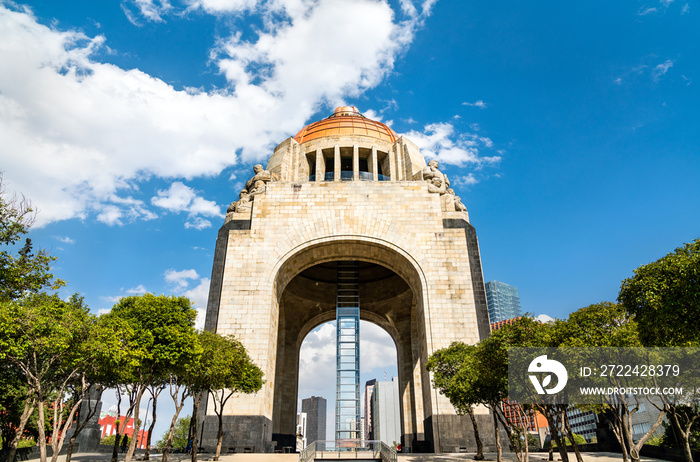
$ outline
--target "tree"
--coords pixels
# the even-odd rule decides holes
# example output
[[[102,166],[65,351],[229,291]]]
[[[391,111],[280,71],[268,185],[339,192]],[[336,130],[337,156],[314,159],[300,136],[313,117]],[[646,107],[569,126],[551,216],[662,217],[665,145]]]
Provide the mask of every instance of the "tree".
[[[212,396],[215,412],[218,417],[218,433],[216,450],[214,460],[219,460],[223,437],[223,410],[227,402],[234,393],[251,393],[259,391],[264,383],[262,370],[254,364],[248,355],[244,346],[232,336],[223,336],[207,331],[201,331],[198,336],[204,352],[194,372],[202,379],[206,389]]]
[[[473,427],[477,449],[475,460],[484,460],[483,445],[479,433],[478,427],[473,410],[473,403],[469,403],[460,398],[458,385],[454,381],[456,374],[466,361],[470,361],[470,359],[474,353],[474,346],[465,344],[460,342],[454,342],[449,347],[436,351],[429,359],[427,365],[427,370],[433,372],[433,385],[444,395],[449,399],[458,414],[463,415],[469,415]]]
[[[32,407],[36,405],[38,412],[38,437],[42,462],[46,461],[46,440],[45,417],[46,404],[51,396],[54,412],[55,430],[61,427],[60,413],[65,403],[65,392],[70,381],[74,379],[80,368],[82,346],[88,337],[91,316],[81,298],[74,296],[67,302],[54,295],[30,293],[20,300],[0,302],[0,359],[8,361],[18,368],[26,384],[26,392],[24,410],[14,440],[13,447],[15,447],[31,414]],[[76,408],[71,407],[70,420]],[[14,452],[11,447],[10,457],[14,457]]]
[[[700,330],[697,326],[700,318],[700,238],[691,243],[687,243],[660,259],[634,270],[634,276],[623,281],[618,299],[630,315],[633,315],[639,327],[640,339],[645,346],[657,346],[680,347],[700,346]]]
[[[560,347],[641,347],[637,322],[628,315],[623,306],[609,302],[603,302],[585,307],[571,313],[567,321],[562,323],[558,323],[556,328]],[[666,413],[666,406],[660,406],[647,396],[639,398],[635,395],[629,397],[623,394],[601,406],[595,406],[591,407],[606,418],[623,450],[623,460],[627,460],[628,455],[635,462],[639,460],[639,451],[646,440],[652,435],[661,424]],[[659,415],[657,420],[645,434],[635,442],[633,438],[632,417],[640,407],[640,398],[659,410]],[[572,435],[569,433],[569,439],[574,441]]]
[[[138,434],[140,427],[139,410],[141,399],[148,386],[172,372],[177,371],[201,354],[194,327],[196,312],[192,307],[190,300],[185,297],[145,295],[122,298],[112,309],[110,313],[103,315],[105,324],[113,328],[118,352],[108,350],[103,353],[102,357],[113,365],[121,365],[122,371],[115,371],[119,380],[129,393],[130,401],[126,421],[133,415],[134,421],[134,434]],[[137,441],[133,440],[130,445],[125,458],[126,462],[131,462]]]
[[[618,299],[630,315],[634,316],[639,326],[640,339],[645,346],[670,347],[700,347],[700,330],[697,326],[700,318],[700,238],[683,245],[659,260],[637,268],[634,272],[634,276],[623,281]],[[686,462],[692,462],[691,442],[691,429],[696,421],[700,420],[700,401],[675,402],[664,398],[668,411],[669,419],[678,437]]]
[[[55,290],[65,285],[64,281],[54,278],[50,271],[50,263],[56,259],[43,250],[34,253],[31,239],[27,239],[15,257],[7,250],[0,251],[0,301],[15,300],[30,292],[37,293],[46,288]],[[12,246],[18,243],[23,235],[27,233],[35,218],[35,213],[28,201],[23,198],[19,200],[16,196],[8,197],[3,184],[2,172],[0,172],[0,246]]]
[[[434,384],[450,401],[459,413],[467,413],[469,408],[482,403],[493,412],[494,420],[494,428],[498,460],[502,460],[502,450],[498,428],[499,421],[509,437],[511,447],[521,449],[516,454],[520,462],[527,462],[529,455],[528,445],[520,443],[521,435],[526,434],[525,419],[520,419],[522,427],[518,429],[512,427],[506,419],[501,405],[508,396],[508,348],[514,346],[528,347],[541,346],[543,326],[527,316],[519,319],[512,325],[508,325],[492,333],[490,337],[482,340],[472,347],[456,342],[446,349],[438,350],[429,358],[428,369],[434,373]]]
[[[189,429],[191,417],[188,414],[187,416],[177,419],[171,436],[169,431],[163,434],[156,444],[159,450],[163,451],[168,444],[170,444],[177,450],[184,450],[187,446],[189,434]]]

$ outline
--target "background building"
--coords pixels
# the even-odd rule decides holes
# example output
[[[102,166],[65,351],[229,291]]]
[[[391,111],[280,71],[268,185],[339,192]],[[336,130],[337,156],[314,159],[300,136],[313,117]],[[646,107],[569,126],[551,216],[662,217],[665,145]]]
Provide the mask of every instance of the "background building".
[[[363,434],[364,440],[370,440],[370,434],[372,427],[371,401],[374,389],[376,383],[376,379],[372,379],[367,381],[365,385],[364,408],[364,430]]]
[[[126,419],[126,416],[121,416],[117,417],[108,413],[101,413],[99,423],[101,434],[101,438],[105,438],[112,435],[115,435],[117,430],[116,425],[116,421],[119,420],[121,426]],[[125,434],[132,438],[134,435],[134,419],[130,418],[127,423],[125,429],[120,427],[120,438]],[[147,438],[147,430],[141,429],[138,433],[136,448],[140,449],[145,449]]]
[[[370,407],[373,421],[372,428],[370,432],[370,440],[380,440],[391,447],[395,443],[400,443],[401,430],[400,423],[399,382],[397,377],[393,377],[391,381],[377,381],[374,386],[374,391],[372,395]]]
[[[296,451],[301,452],[307,445],[307,440],[306,436],[307,432],[307,414],[304,412],[298,412],[297,415],[297,429],[296,434],[297,440]]]
[[[302,400],[302,413],[306,413],[306,432],[305,436],[307,445],[315,441],[326,440],[326,418],[327,400],[322,397],[313,396]]]
[[[494,323],[522,316],[522,313],[518,291],[516,287],[497,281],[490,281],[485,283],[487,303],[490,323]]]

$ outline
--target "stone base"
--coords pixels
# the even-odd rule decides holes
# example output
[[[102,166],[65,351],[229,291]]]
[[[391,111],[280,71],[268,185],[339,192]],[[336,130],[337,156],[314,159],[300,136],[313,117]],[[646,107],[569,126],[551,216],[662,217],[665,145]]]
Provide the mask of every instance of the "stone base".
[[[476,442],[472,423],[469,416],[451,415],[438,415],[427,418],[425,422],[427,452],[444,453],[462,452],[459,448],[466,448],[466,452],[476,452]],[[484,452],[496,452],[493,417],[491,414],[476,414],[475,416]],[[499,430],[502,448],[506,452],[509,446],[508,437],[499,423]]]
[[[274,443],[272,439],[272,423],[270,419],[260,416],[223,416],[223,435],[221,455],[249,452],[254,453],[274,453]],[[213,454],[216,449],[218,430],[218,416],[205,416],[202,424],[200,447]]]

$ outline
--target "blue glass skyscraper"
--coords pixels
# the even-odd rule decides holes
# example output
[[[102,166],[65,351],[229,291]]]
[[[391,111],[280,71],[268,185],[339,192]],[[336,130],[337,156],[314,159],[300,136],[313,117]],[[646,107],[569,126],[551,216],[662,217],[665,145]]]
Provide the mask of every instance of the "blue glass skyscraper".
[[[522,312],[520,302],[518,290],[516,287],[497,281],[490,281],[485,283],[487,301],[490,323],[494,323],[522,316]]]

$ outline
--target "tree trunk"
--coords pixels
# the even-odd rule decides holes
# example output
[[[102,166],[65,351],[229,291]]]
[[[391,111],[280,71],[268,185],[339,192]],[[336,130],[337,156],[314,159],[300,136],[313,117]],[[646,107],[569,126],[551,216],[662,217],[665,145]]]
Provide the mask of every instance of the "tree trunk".
[[[143,460],[149,460],[150,455],[150,451],[151,441],[153,431],[156,421],[156,411],[157,399],[160,392],[154,390],[153,394],[152,415],[152,420],[149,427],[147,437],[146,448]]]
[[[557,414],[557,419],[555,419],[555,413],[560,413],[560,408],[555,405],[543,405],[539,408],[547,420],[551,432],[550,448],[554,445],[551,443],[552,439],[557,445],[557,450],[560,454],[562,462],[569,462],[568,454],[566,450],[566,446],[562,439],[559,431],[557,427],[557,422],[561,420],[560,414]]]
[[[193,413],[192,417],[193,421],[193,432],[192,455],[192,462],[197,462],[198,439],[197,434],[197,414],[199,406],[204,395],[204,392],[200,392],[199,396],[193,396]]]
[[[120,390],[117,387],[117,417],[115,421],[115,441],[113,447],[111,462],[117,462],[118,458],[118,454],[120,435],[120,425],[119,418],[121,417],[120,412],[122,399]]]
[[[82,405],[78,410],[76,419],[78,424],[69,442],[69,445],[67,450],[65,462],[70,462],[72,455],[74,444],[78,435],[79,435],[86,426],[89,421],[94,415],[97,409],[97,404],[100,400],[104,389],[101,385],[92,385],[87,388],[87,400],[88,414],[81,422],[80,417],[80,412],[82,409]],[[94,404],[94,406],[91,406],[92,399],[91,398],[90,389],[94,386],[96,386],[98,391],[97,399]]]
[[[137,389],[136,400],[133,407],[134,423],[133,429],[132,440],[129,445],[125,458],[125,462],[131,462],[133,455],[135,451],[136,445],[139,439],[139,435],[140,427],[141,423],[139,419],[140,405],[141,399],[146,388],[146,385],[139,385]]]
[[[473,408],[468,413],[472,423],[474,432],[475,439],[477,447],[477,453],[473,460],[484,460],[483,449],[483,445],[479,435],[478,426],[474,415]]]
[[[38,406],[38,423],[37,421],[39,443],[40,453],[40,462],[46,462],[47,458],[45,429],[44,427],[45,421],[44,408],[43,395],[40,391],[37,396]]]
[[[65,421],[61,426],[60,418],[55,419],[59,424],[54,426],[55,430],[52,436],[52,448],[53,452],[51,462],[57,462],[58,457],[65,440],[66,435],[70,425],[72,422],[76,412],[82,403],[82,396],[72,407]],[[56,437],[56,433],[60,433],[60,437]],[[56,401],[54,401],[54,405],[56,405]]]
[[[569,423],[568,416],[565,409],[563,413],[564,415],[564,423],[566,430],[567,434],[569,437],[576,456],[577,462],[583,462],[583,459],[581,455],[579,450]]]
[[[174,401],[175,402],[176,410],[171,421],[170,429],[167,438],[165,447],[163,451],[162,458],[162,462],[167,462],[168,455],[172,446],[172,442],[175,426],[179,415],[184,405],[185,400],[189,393],[187,389],[183,390],[182,398],[179,404],[177,399],[179,394],[180,386],[176,386],[173,393],[173,383],[171,382],[170,394]]]
[[[500,435],[498,429],[498,421],[494,410],[493,420],[494,418],[494,425],[495,439],[497,454],[497,462],[502,462],[502,447],[500,439]]]
[[[222,445],[223,435],[223,408],[222,412],[218,413],[218,424],[217,443],[214,461],[218,461],[219,459]]]
[[[35,399],[31,398],[31,389],[25,398],[25,404],[22,415],[21,414],[19,425],[10,444],[7,461],[10,462],[14,462],[16,454],[17,447],[21,438],[27,423],[33,412],[36,404]]]
[[[686,430],[682,426],[677,412],[675,406],[670,406],[669,415],[672,425],[678,446],[682,449],[685,462],[693,462],[693,458],[689,440],[690,438],[690,430],[695,420],[694,418],[689,419]],[[681,437],[679,442],[678,435]]]
[[[162,462],[167,462],[169,452],[172,446],[172,441],[174,433],[175,426],[181,409],[182,409],[182,404],[181,406],[176,407],[176,411],[173,416],[165,446],[163,450],[162,457]]]

